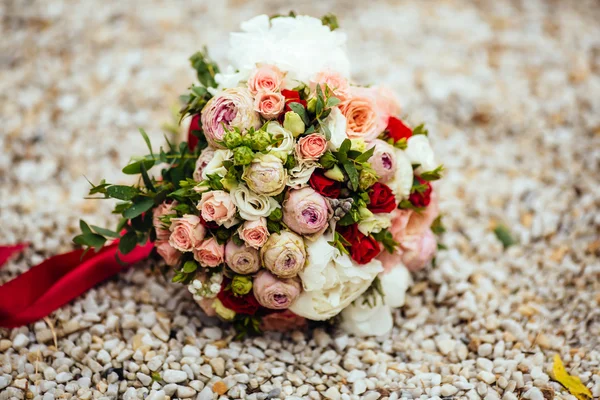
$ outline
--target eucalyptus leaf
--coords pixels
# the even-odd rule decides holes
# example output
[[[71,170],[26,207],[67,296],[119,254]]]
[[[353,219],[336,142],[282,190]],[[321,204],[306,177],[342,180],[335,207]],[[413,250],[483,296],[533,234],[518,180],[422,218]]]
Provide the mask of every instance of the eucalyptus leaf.
[[[350,188],[355,191],[358,189],[359,183],[359,174],[353,162],[349,161],[346,161],[343,165],[344,169],[348,175],[350,183]]]
[[[154,206],[154,202],[152,198],[144,198],[140,201],[135,203],[130,207],[123,212],[123,216],[128,219],[132,219],[138,216],[152,208]]]
[[[151,155],[154,157],[154,155],[149,137],[148,136],[144,129],[140,128],[139,127],[139,131],[143,138],[149,150]]]
[[[118,248],[121,253],[123,254],[127,254],[133,250],[136,247],[137,243],[137,236],[135,232],[131,231],[129,231],[123,236],[119,242]]]
[[[120,234],[117,232],[104,228],[99,227],[94,225],[90,226],[94,231],[95,232],[103,236],[107,237],[116,238],[120,238]]]
[[[155,160],[141,160],[132,163],[124,167],[122,170],[123,173],[130,175],[140,174],[141,172],[141,164],[143,164],[147,171],[148,170],[155,165]]]
[[[121,200],[127,201],[132,200],[138,193],[138,189],[134,188],[136,187],[121,185],[114,185],[107,187],[106,192],[109,197],[115,198]]]

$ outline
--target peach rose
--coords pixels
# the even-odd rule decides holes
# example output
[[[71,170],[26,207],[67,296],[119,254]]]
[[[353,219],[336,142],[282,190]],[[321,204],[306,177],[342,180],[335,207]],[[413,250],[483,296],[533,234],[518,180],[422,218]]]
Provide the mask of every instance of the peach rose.
[[[201,266],[206,267],[216,267],[224,262],[224,245],[219,244],[216,239],[217,238],[212,237],[202,242],[198,247],[193,250],[194,255],[194,259],[199,262]]]
[[[177,249],[170,245],[168,240],[157,240],[154,244],[157,249],[158,254],[164,259],[167,265],[173,267],[177,265],[181,257],[182,253]]]
[[[278,117],[284,109],[285,103],[285,97],[279,93],[271,92],[259,92],[255,98],[254,106],[254,110],[259,113],[263,118],[268,119],[274,119]]]
[[[376,101],[376,89],[372,88],[352,88],[352,97],[343,102],[339,105],[339,109],[345,117],[347,122],[346,129],[346,133],[350,139],[363,139],[368,142],[376,138],[386,128],[387,119],[381,114]]]
[[[299,139],[296,145],[296,152],[300,160],[307,160],[316,161],[324,154],[327,149],[327,141],[322,135],[316,134],[310,134]]]
[[[211,191],[202,193],[201,199],[196,208],[201,211],[202,218],[206,221],[213,221],[220,225],[224,225],[227,228],[231,226],[235,221],[236,208],[229,194],[222,190]]]
[[[333,95],[343,101],[350,97],[350,86],[348,80],[335,71],[327,70],[318,73],[310,82],[311,91],[315,93],[317,84],[321,86],[321,90],[325,93],[325,85],[333,92]]]
[[[249,91],[254,95],[261,91],[268,92],[277,92],[280,90],[285,74],[274,65],[262,65],[253,72],[247,82]]]
[[[160,219],[162,217],[166,215],[176,215],[176,211],[172,209],[178,204],[175,200],[174,202],[168,203],[164,202],[159,205],[153,209],[153,225],[156,232],[157,240],[168,240],[170,233],[169,229],[165,225]]]
[[[191,251],[201,243],[204,238],[206,232],[204,227],[200,222],[200,218],[194,215],[187,214],[180,218],[172,218],[171,221],[169,242],[171,246],[183,252]]]
[[[297,329],[302,329],[308,324],[305,318],[297,315],[288,309],[282,312],[275,312],[262,317],[260,328],[263,331],[272,331],[285,332]]]
[[[255,249],[258,249],[263,246],[266,242],[269,236],[269,232],[267,228],[266,218],[261,217],[257,220],[253,221],[247,221],[239,227],[238,232],[239,237],[246,243],[246,245]]]
[[[282,279],[275,276],[268,271],[263,269],[256,276],[253,282],[253,293],[258,302],[264,307],[271,309],[281,310],[289,308],[292,302],[297,298],[301,291],[301,284],[299,278]]]

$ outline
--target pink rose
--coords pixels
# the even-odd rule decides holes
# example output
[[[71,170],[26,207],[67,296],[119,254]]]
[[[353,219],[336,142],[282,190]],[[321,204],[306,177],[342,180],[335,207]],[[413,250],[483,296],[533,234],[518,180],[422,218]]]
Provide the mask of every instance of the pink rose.
[[[207,147],[201,152],[196,162],[195,169],[193,173],[193,179],[198,182],[203,180],[202,176],[202,172],[208,163],[212,160],[215,153],[215,150],[209,147]]]
[[[369,162],[379,177],[379,182],[385,183],[395,176],[396,168],[396,156],[394,147],[382,140],[376,139],[373,143],[375,148],[374,152],[369,161]]]
[[[351,139],[363,139],[368,142],[374,139],[384,131],[387,124],[387,120],[379,110],[376,100],[376,88],[357,88],[352,88],[352,97],[343,102],[339,105],[339,109],[346,118],[346,130],[347,136]]]
[[[258,302],[264,307],[271,309],[283,310],[289,308],[292,302],[297,298],[301,291],[301,284],[298,278],[282,279],[278,278],[266,270],[260,270],[253,281],[253,293]]]
[[[238,246],[234,241],[230,239],[225,246],[225,260],[230,269],[239,274],[245,275],[257,272],[260,268],[261,264],[258,250],[243,244]]]
[[[284,109],[285,103],[285,97],[279,93],[273,92],[260,92],[255,96],[254,106],[254,110],[259,113],[263,118],[268,119],[274,119],[278,117]]]
[[[333,95],[343,101],[350,97],[350,86],[348,80],[335,71],[327,70],[318,73],[310,82],[311,91],[315,93],[317,84],[321,86],[321,90],[325,93],[325,85],[333,92]]]
[[[248,90],[254,95],[261,91],[266,92],[279,92],[282,85],[285,74],[274,65],[262,65],[253,72],[248,80]]]
[[[282,312],[274,312],[262,317],[260,328],[263,331],[272,331],[285,332],[303,328],[308,324],[305,318],[298,315],[289,310],[286,310]]]
[[[158,254],[164,259],[167,265],[173,267],[177,265],[181,257],[182,253],[177,249],[170,245],[168,240],[157,240],[154,244],[157,249]]]
[[[172,218],[171,221],[169,243],[175,248],[183,252],[191,251],[200,244],[206,234],[204,226],[200,222],[200,218],[194,215],[187,214],[180,218]]]
[[[172,209],[178,204],[174,201],[170,203],[163,202],[159,205],[153,209],[153,225],[156,232],[157,240],[166,240],[170,237],[170,232],[167,226],[160,220],[162,216],[171,215],[176,215],[176,211]]]
[[[322,135],[316,134],[310,134],[299,139],[296,145],[296,152],[300,160],[307,160],[316,161],[324,154],[327,149],[327,141]]]
[[[415,271],[425,267],[426,264],[430,262],[436,253],[437,247],[437,241],[431,229],[427,229],[425,232],[419,235],[406,235],[401,245],[403,250],[402,257],[402,261],[407,268],[412,271]]]
[[[214,317],[218,315],[213,307],[214,299],[212,298],[202,298],[201,300],[197,301],[197,303],[208,317]]]
[[[202,218],[206,221],[213,221],[220,225],[225,225],[225,227],[229,227],[233,223],[235,218],[236,208],[229,194],[222,190],[211,191],[202,193],[201,199],[196,208],[201,211]]]
[[[401,107],[399,102],[397,98],[393,92],[389,89],[385,87],[377,87],[375,97],[376,95],[376,102],[380,115],[387,120],[391,116],[397,117],[401,112]]]
[[[322,196],[309,186],[301,189],[295,189],[289,190],[283,203],[283,221],[290,229],[299,234],[304,235],[315,235],[320,234],[327,228],[332,212],[329,202]]]
[[[211,237],[203,242],[193,250],[194,255],[194,259],[199,262],[201,266],[206,267],[216,267],[224,262],[224,245],[219,244],[215,238]]]
[[[258,249],[263,246],[266,242],[269,236],[269,232],[267,228],[266,218],[262,217],[255,221],[247,221],[239,227],[238,232],[239,237],[249,246],[255,249]]]

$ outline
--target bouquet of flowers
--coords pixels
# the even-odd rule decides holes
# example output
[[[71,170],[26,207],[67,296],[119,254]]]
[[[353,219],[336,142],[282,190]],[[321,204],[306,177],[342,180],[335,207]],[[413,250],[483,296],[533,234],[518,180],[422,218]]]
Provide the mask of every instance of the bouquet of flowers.
[[[438,249],[434,231],[440,230],[436,192],[431,183],[441,177],[443,167],[436,163],[424,124],[412,128],[399,118],[400,106],[393,94],[385,88],[359,86],[350,81],[350,64],[344,49],[346,37],[331,14],[321,19],[292,15],[271,17],[261,15],[241,24],[241,32],[230,35],[230,66],[222,71],[201,51],[190,58],[199,79],[182,98],[181,119],[189,134],[187,143],[173,144],[167,140],[167,149],[154,150],[145,132],[141,131],[151,154],[135,159],[122,170],[126,174],[140,174],[139,184],[128,186],[103,182],[93,186],[89,194],[121,200],[113,212],[123,215],[115,231],[82,224],[82,234],[73,239],[77,244],[98,249],[112,238],[120,238],[118,249],[124,254],[149,241],[154,242],[155,252],[173,272],[172,282],[185,284],[201,308],[208,314],[232,322],[242,334],[303,327],[307,320],[326,320],[340,315],[342,327],[358,335],[383,334],[392,328],[391,308],[403,305],[411,273],[430,262]],[[151,177],[151,168],[161,172]]]

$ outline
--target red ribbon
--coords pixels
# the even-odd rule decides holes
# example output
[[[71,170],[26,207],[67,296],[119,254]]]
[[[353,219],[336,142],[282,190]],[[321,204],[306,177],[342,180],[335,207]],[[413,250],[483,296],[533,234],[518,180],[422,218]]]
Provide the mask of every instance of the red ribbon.
[[[24,273],[0,287],[0,327],[13,328],[37,321],[79,296],[97,284],[118,273],[125,268],[116,258],[118,240],[103,248],[97,253],[90,251],[82,258],[83,250],[78,250],[52,257],[33,267]],[[127,264],[131,264],[147,259],[152,249],[154,243],[149,242],[142,246],[139,246],[126,255],[118,254],[121,261]],[[21,252],[27,245],[22,243],[14,246],[0,247],[0,267],[6,262],[11,255]]]

